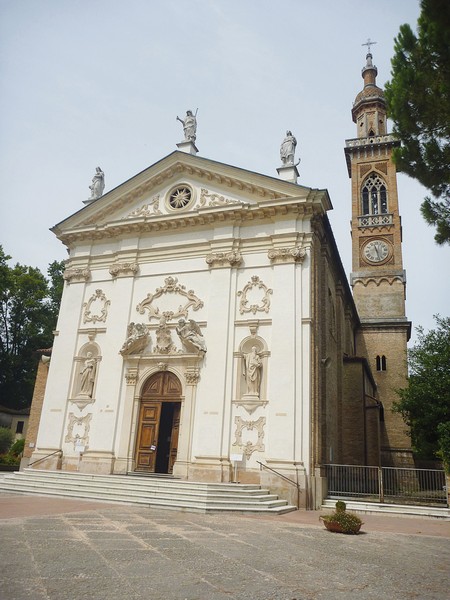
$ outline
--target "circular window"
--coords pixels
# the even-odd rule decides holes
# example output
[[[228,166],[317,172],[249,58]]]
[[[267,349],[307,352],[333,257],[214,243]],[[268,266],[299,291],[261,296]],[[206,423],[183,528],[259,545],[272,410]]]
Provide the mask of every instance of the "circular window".
[[[193,194],[192,190],[189,186],[185,185],[180,185],[170,191],[167,201],[169,208],[173,210],[180,210],[184,209],[190,205],[193,199]]]

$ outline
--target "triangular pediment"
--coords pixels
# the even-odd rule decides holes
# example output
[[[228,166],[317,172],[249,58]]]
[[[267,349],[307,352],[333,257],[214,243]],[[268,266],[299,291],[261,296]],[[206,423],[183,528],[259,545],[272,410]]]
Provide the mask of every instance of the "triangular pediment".
[[[195,218],[197,223],[202,223],[202,219],[209,220],[220,213],[235,215],[237,211],[245,211],[285,204],[290,202],[316,203],[324,212],[331,207],[327,192],[313,189],[182,152],[176,151],[161,160],[96,200],[51,229],[62,241],[67,241],[67,235],[87,233],[95,230],[98,234],[107,228],[124,229],[146,223],[166,223],[170,221],[179,222]]]

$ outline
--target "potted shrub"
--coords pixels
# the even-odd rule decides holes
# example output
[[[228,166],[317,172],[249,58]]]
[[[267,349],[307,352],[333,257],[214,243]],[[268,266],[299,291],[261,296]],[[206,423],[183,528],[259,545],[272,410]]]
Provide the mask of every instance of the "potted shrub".
[[[328,515],[322,515],[318,518],[322,520],[327,530],[340,533],[349,534],[358,534],[363,523],[361,519],[356,515],[346,512],[346,504],[342,501],[337,501],[335,507],[335,512]]]

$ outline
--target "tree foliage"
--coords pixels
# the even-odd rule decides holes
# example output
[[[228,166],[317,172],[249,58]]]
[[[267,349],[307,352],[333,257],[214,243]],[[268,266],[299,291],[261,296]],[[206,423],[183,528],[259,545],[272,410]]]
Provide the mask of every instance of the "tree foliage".
[[[446,0],[422,0],[416,36],[408,24],[402,25],[395,41],[391,75],[392,79],[386,86],[386,98],[389,116],[394,122],[393,131],[403,145],[394,151],[394,159],[400,169],[417,180],[431,191],[434,199],[426,198],[421,207],[421,211],[426,221],[437,228],[435,239],[438,244],[450,243],[450,2]]]
[[[52,332],[55,327],[62,288],[62,277],[63,263],[54,262],[49,267],[50,283],[38,269],[17,264],[13,268],[8,265],[9,258],[0,245],[0,404],[7,407],[19,409],[30,405],[32,397],[37,359],[36,350],[51,346],[53,338]]]
[[[402,414],[405,421],[410,426],[413,450],[422,458],[432,458],[439,454],[443,441],[440,436],[445,435],[446,428],[438,427],[443,424],[450,424],[450,318],[442,318],[436,315],[437,328],[425,333],[422,327],[417,328],[418,340],[416,344],[408,353],[408,360],[410,373],[408,387],[398,391],[400,399],[394,406],[394,410]]]

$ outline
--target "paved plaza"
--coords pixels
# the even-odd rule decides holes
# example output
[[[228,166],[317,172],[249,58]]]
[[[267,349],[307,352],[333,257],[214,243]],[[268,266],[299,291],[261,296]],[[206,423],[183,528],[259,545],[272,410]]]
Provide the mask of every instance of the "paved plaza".
[[[450,521],[376,516],[364,516],[363,535],[348,536],[327,532],[317,519],[320,513],[300,511],[279,517],[268,517],[215,514],[211,515],[42,497],[0,495],[0,600],[340,600],[376,600],[430,599],[443,600],[450,597]]]

